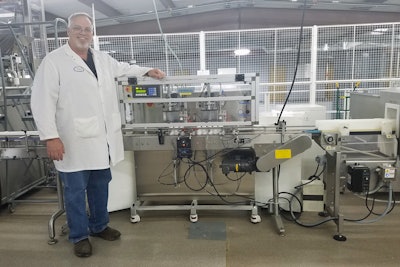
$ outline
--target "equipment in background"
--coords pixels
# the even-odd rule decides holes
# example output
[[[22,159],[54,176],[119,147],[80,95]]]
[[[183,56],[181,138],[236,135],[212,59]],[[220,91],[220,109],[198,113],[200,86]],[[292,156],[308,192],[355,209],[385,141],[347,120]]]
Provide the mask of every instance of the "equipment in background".
[[[326,188],[325,207],[325,215],[330,216],[335,219],[336,224],[338,225],[339,233],[334,236],[334,240],[345,241],[346,237],[341,234],[342,223],[345,219],[343,215],[340,211],[340,194],[346,186],[352,191],[368,195],[382,190],[387,190],[389,196],[387,207],[383,213],[374,220],[365,220],[368,216],[363,219],[357,220],[352,220],[362,223],[374,222],[384,217],[389,211],[392,204],[393,186],[393,181],[395,180],[396,172],[393,168],[398,164],[399,157],[398,142],[400,119],[400,105],[390,103],[386,103],[385,107],[384,118],[364,119],[332,120],[325,120],[317,121],[316,124],[318,130],[314,137],[315,141],[326,151],[327,166],[323,179]],[[380,170],[378,166],[391,166]],[[385,174],[391,178],[385,179]],[[372,167],[375,171],[371,171]]]
[[[302,187],[303,211],[316,212],[323,212],[324,208],[324,185],[322,181],[320,180],[312,180],[314,181],[306,180],[302,180]]]
[[[55,180],[56,172],[52,162],[48,160],[45,144],[39,140],[38,132],[34,131],[8,131],[4,132],[0,132],[0,205],[8,204],[8,208],[11,213],[15,210],[15,203],[20,202],[24,202],[19,197],[36,187],[40,185],[44,185],[51,184]],[[45,201],[35,200],[35,202],[49,202]]]

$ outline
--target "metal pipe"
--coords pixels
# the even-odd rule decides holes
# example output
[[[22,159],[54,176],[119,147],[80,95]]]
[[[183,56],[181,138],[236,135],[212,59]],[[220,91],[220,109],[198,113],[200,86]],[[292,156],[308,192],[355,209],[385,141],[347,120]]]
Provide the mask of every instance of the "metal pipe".
[[[57,17],[54,21],[55,35],[55,40],[56,48],[60,47],[59,46],[58,37],[58,26],[59,22],[60,22],[64,23],[67,28],[68,24],[65,20],[58,18]]]
[[[1,48],[0,49],[0,69],[1,79],[3,94],[4,115],[4,130],[7,131],[7,104],[6,91],[5,80],[4,82],[5,77],[5,73],[4,68],[2,55]]]
[[[13,36],[16,41],[16,43],[18,47],[20,54],[25,64],[32,79],[34,78],[34,74],[31,68],[25,55],[22,47],[10,23],[9,26],[8,26]]]

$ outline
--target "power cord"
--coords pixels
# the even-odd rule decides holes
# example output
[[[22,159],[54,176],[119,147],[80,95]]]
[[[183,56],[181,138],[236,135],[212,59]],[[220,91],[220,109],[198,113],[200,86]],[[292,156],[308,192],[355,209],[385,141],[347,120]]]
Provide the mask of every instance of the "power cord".
[[[281,117],[283,113],[285,107],[288,101],[290,96],[293,89],[297,74],[300,57],[301,48],[303,37],[303,33],[304,21],[305,13],[307,6],[307,0],[304,0],[304,2],[302,12],[302,16],[300,29],[299,36],[299,41],[297,51],[297,55],[295,69],[294,74],[289,92],[288,93],[282,108],[279,115],[276,125],[279,125]]]

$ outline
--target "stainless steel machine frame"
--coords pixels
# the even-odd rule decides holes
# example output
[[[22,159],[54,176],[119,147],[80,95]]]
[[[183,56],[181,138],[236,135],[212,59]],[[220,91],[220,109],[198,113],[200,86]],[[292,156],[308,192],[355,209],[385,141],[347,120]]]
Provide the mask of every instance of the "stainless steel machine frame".
[[[337,234],[333,236],[335,240],[341,241],[345,241],[346,237],[343,234],[343,229],[344,217],[340,210],[340,194],[343,193],[346,187],[346,183],[349,178],[347,168],[349,166],[359,166],[364,165],[376,170],[383,165],[392,166],[389,168],[398,169],[399,163],[398,139],[400,120],[400,105],[386,104],[385,118],[377,119],[358,119],[323,121],[317,121],[317,128],[321,131],[315,138],[319,145],[326,151],[327,165],[323,178],[326,190],[325,201],[325,214],[332,217],[337,226]],[[376,179],[370,179],[369,184],[377,183],[379,178],[381,183],[392,183],[395,179],[385,179],[381,176]],[[376,187],[370,190],[371,192],[380,189]]]
[[[311,138],[300,129],[286,132],[285,127],[272,125],[268,126],[258,126],[258,103],[259,78],[257,74],[238,74],[232,75],[181,76],[169,77],[159,81],[148,78],[137,78],[129,77],[117,80],[116,84],[120,95],[120,104],[124,136],[125,149],[135,151],[136,175],[134,194],[135,201],[131,208],[131,222],[140,222],[139,210],[190,210],[189,220],[193,222],[198,220],[197,210],[251,210],[250,220],[255,224],[261,221],[258,211],[259,206],[274,205],[273,212],[279,233],[283,235],[285,231],[279,212],[279,195],[278,174],[273,177],[273,201],[268,203],[257,203],[254,199],[254,171],[267,172],[271,170],[275,173],[279,164],[303,152],[311,146]],[[196,192],[180,187],[179,180],[179,172],[183,173],[177,146],[181,138],[189,138],[191,142],[191,151],[207,155],[197,161],[203,162],[210,174],[212,183],[221,182],[222,173],[217,163],[220,158],[208,156],[218,154],[223,158],[227,150],[254,148],[257,159],[257,166],[246,174],[247,183],[244,191],[231,193],[228,188],[213,195],[205,191]],[[162,169],[167,165],[166,161],[171,163],[171,186],[166,191],[154,184],[156,178],[155,169],[160,169],[162,176]],[[289,155],[278,158],[274,157],[277,151],[290,151]],[[199,116],[203,111],[212,113],[216,116]],[[236,169],[244,168],[238,163]],[[175,118],[171,117],[171,112],[175,112]],[[245,102],[246,110],[241,109]]]
[[[175,153],[178,139],[185,136],[190,138],[193,151],[201,151],[206,154],[206,165],[211,171],[212,160],[207,160],[207,155],[228,147],[237,147],[242,144],[233,141],[237,134],[230,132],[232,142],[221,142],[221,138],[231,139],[224,132],[241,127],[248,127],[258,123],[258,104],[256,100],[259,86],[259,78],[257,74],[238,74],[231,75],[181,76],[167,77],[160,81],[148,78],[137,79],[128,77],[117,81],[117,86],[120,92],[122,121],[124,132],[125,149],[135,151],[136,161],[140,161],[142,157],[146,158],[150,151],[158,151],[162,158],[167,157],[174,165],[174,178],[175,190],[178,186],[177,173],[181,169],[176,167],[178,162],[182,162],[173,155]],[[190,192],[178,189],[176,193],[162,192],[136,192],[141,190],[140,185],[134,190],[134,199],[138,199],[131,207],[131,222],[141,221],[137,210],[190,210],[190,221],[198,221],[197,210],[217,210],[226,209],[251,211],[251,221],[255,223],[261,221],[255,201],[243,205],[235,204],[240,198],[242,203],[244,198],[252,195],[244,191],[242,196],[230,196],[231,200],[225,200],[228,204],[216,206],[215,197],[211,197],[214,201],[213,205],[199,204],[200,201],[210,201],[210,194]],[[145,200],[162,198],[171,199],[171,197],[190,201],[186,204],[176,205],[144,205]],[[136,177],[150,175],[141,169],[141,164],[137,164]],[[223,191],[220,196],[222,202],[227,195]],[[246,110],[237,112],[239,106],[245,106]],[[150,86],[152,93],[145,91]],[[218,178],[212,176],[212,180]]]
[[[30,190],[44,183],[50,179],[51,166],[52,164],[47,160],[46,149],[42,142],[39,141],[39,138],[36,132],[0,132],[0,165],[2,166],[0,175],[1,189],[1,205],[8,204],[9,212],[14,212],[14,204],[24,200],[18,200],[18,198]],[[38,202],[43,202],[39,200],[35,200]]]

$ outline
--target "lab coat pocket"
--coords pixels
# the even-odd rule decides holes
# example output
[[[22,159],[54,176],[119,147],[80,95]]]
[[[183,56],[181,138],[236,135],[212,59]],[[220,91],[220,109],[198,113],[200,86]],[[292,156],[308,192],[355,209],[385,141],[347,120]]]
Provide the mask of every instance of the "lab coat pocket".
[[[99,135],[99,126],[98,119],[95,115],[94,117],[84,118],[78,118],[74,119],[74,123],[75,131],[76,135],[83,138],[91,138]]]
[[[113,131],[115,132],[119,132],[121,129],[121,117],[120,113],[114,113],[112,114],[113,124]]]

